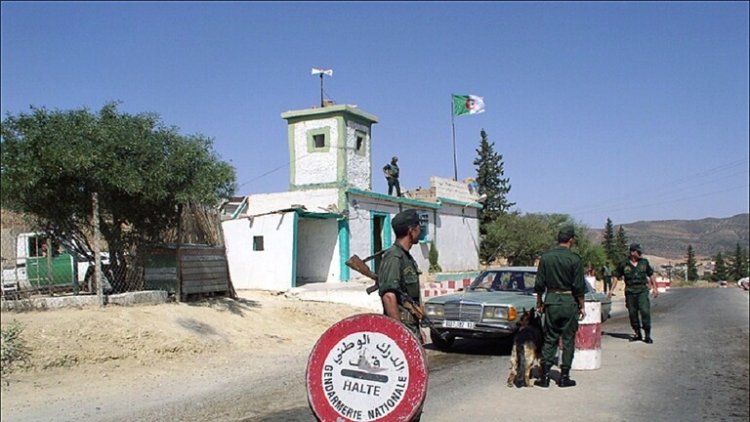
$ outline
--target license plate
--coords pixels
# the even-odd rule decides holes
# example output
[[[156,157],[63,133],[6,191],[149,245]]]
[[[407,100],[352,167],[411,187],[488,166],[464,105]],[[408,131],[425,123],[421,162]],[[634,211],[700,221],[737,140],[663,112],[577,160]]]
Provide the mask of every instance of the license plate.
[[[446,320],[444,321],[443,322],[443,327],[446,328],[451,328],[470,329],[474,329],[475,325],[475,323],[470,321],[456,321]]]

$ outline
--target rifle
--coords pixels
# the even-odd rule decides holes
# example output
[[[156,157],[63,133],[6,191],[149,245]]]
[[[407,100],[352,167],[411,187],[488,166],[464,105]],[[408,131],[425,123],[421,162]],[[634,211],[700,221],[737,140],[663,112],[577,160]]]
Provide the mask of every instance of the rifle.
[[[432,320],[426,315],[422,307],[418,304],[407,294],[401,292],[400,299],[403,307],[409,311],[419,322],[423,321],[444,340],[447,334],[436,327]],[[385,249],[371,256],[367,257],[363,260],[356,255],[351,256],[345,263],[348,267],[374,280],[375,284],[366,289],[367,293],[370,294],[379,289],[377,275],[369,269],[365,263],[366,262],[385,252]]]
[[[354,270],[374,280],[376,282],[371,286],[367,287],[366,291],[368,295],[375,291],[379,289],[377,278],[377,274],[371,271],[365,263],[384,253],[388,249],[384,249],[368,257],[363,260],[356,254],[350,257],[344,264]]]

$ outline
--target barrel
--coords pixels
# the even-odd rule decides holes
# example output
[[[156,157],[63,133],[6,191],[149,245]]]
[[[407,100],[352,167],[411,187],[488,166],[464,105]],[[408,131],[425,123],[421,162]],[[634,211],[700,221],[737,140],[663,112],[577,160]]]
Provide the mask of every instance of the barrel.
[[[602,335],[601,324],[601,303],[598,301],[585,301],[585,307],[586,315],[584,319],[579,321],[579,325],[575,340],[575,352],[572,364],[571,369],[576,370],[592,370],[601,368],[601,339]]]

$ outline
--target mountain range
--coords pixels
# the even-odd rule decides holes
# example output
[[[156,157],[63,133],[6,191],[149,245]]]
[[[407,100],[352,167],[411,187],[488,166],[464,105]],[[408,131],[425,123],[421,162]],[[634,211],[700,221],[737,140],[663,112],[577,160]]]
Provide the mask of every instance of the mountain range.
[[[640,243],[644,249],[644,254],[674,259],[684,259],[687,255],[688,245],[692,245],[696,257],[713,257],[720,252],[725,256],[734,254],[737,244],[742,248],[748,249],[750,242],[750,214],[744,213],[726,218],[707,218],[696,220],[680,220],[642,221],[622,225],[629,243]],[[588,235],[594,242],[601,243],[603,237],[604,229],[590,229]],[[614,225],[614,231],[616,235],[620,225]]]

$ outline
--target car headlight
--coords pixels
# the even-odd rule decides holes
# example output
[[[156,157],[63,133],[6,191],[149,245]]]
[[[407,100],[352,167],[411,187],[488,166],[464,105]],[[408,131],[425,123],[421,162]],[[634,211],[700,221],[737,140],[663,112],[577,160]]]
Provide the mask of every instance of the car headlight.
[[[425,311],[427,316],[432,317],[443,317],[444,315],[444,306],[440,304],[433,304],[427,303],[425,306]]]
[[[489,306],[484,308],[482,320],[486,321],[487,320],[504,320],[511,321],[516,319],[517,313],[513,306]]]

